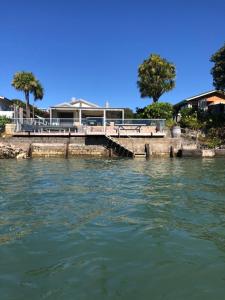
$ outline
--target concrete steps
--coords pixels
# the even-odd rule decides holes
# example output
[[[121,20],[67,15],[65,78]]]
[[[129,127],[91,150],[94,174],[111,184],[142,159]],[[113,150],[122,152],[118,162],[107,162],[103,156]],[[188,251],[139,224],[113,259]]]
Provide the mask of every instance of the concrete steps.
[[[141,152],[135,152],[134,154],[134,158],[146,158],[146,153],[145,152],[139,153]]]
[[[134,157],[134,152],[130,149],[127,147],[123,145],[117,141],[112,137],[108,135],[105,135],[107,142],[107,148],[113,151],[116,155],[124,157]]]

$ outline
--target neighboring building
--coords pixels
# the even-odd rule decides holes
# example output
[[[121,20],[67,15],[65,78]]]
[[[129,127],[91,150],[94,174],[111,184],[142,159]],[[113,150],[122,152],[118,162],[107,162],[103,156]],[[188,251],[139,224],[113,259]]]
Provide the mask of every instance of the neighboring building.
[[[74,123],[83,124],[92,123],[92,125],[101,125],[105,124],[105,121],[111,119],[119,119],[124,120],[124,108],[113,108],[109,107],[108,101],[105,106],[106,107],[101,107],[95,104],[85,100],[81,99],[72,98],[70,102],[65,102],[55,106],[49,108],[50,118],[53,123],[56,119],[60,119],[62,123],[64,119],[67,123],[70,119]]]
[[[5,116],[9,118],[12,118],[14,113],[13,106],[13,105],[12,101],[6,98],[7,97],[0,96],[0,116]]]
[[[196,109],[197,110],[209,111],[218,112],[225,112],[225,92],[216,90],[215,90],[204,93],[188,98],[187,98],[180,102],[174,105],[175,110],[177,114],[178,114],[180,110],[187,107]]]

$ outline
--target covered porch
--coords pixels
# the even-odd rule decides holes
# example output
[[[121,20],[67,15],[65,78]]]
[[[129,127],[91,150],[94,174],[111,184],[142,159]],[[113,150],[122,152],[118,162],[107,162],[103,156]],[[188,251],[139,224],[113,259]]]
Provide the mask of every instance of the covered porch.
[[[116,108],[89,108],[85,107],[85,108],[80,107],[75,109],[75,108],[68,107],[61,108],[63,107],[51,107],[50,110],[50,123],[52,124],[59,123],[57,124],[63,123],[67,123],[73,125],[86,125],[99,126],[103,126],[106,124],[106,120],[109,119],[120,119],[123,124],[124,116],[124,109]]]

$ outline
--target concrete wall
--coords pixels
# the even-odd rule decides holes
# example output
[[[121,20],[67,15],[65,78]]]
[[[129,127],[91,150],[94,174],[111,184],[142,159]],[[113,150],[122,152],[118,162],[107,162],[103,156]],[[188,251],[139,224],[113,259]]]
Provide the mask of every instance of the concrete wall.
[[[69,144],[68,147],[68,157],[83,156],[96,156],[100,157],[105,156],[109,157],[109,150],[104,147],[105,146],[97,145],[79,145],[79,146],[76,144]]]
[[[18,148],[22,149],[27,152],[31,153],[32,157],[65,157],[88,156],[109,156],[109,150],[105,148],[104,142],[105,144],[104,138],[98,137],[96,138],[95,143],[92,143],[93,139],[89,140],[86,136],[80,137],[31,137],[25,136],[27,137],[20,137],[0,138],[0,144],[5,144],[13,145]]]
[[[57,137],[48,137],[38,136],[34,137],[24,136],[22,137],[12,137],[4,140],[6,143],[17,145],[21,148],[25,148],[27,149],[31,146],[33,156],[52,156],[69,157],[83,155],[108,156],[113,154],[107,148],[108,142],[105,136],[97,136]],[[119,138],[113,138],[119,143],[132,151],[136,153],[145,153],[145,145],[149,143],[150,154],[154,156],[169,156],[171,152],[171,148],[172,146],[175,156],[181,148],[181,139],[177,138],[162,138],[140,137],[129,138],[123,137]]]
[[[171,147],[173,147],[174,152],[176,155],[181,148],[181,139],[179,138],[157,138],[145,137],[127,138],[121,137],[116,139],[116,140],[122,144],[127,146],[129,149],[133,150],[138,153],[142,153],[145,152],[145,144],[149,144],[151,154],[154,155],[164,155],[168,156],[170,155]]]
[[[30,137],[26,136],[24,137],[20,137],[0,138],[0,145],[12,145],[21,149],[35,157],[62,157],[91,156],[106,156],[113,155],[112,151],[107,149],[108,141],[106,137],[102,136],[88,136],[66,137],[54,137],[44,136]],[[171,148],[174,156],[180,154],[184,157],[214,157],[221,156],[225,157],[225,149],[211,150],[204,150],[198,149],[189,145],[183,146],[181,138],[161,138],[139,137],[131,138],[121,137],[116,139],[118,143],[137,153],[145,153],[145,145],[149,144],[150,155],[155,156],[165,156],[169,157],[171,153]]]

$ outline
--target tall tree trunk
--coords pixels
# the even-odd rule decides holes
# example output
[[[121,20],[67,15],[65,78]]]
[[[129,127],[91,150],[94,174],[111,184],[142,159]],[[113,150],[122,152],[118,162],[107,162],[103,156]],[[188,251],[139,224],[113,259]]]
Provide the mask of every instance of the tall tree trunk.
[[[30,111],[29,96],[29,92],[27,91],[25,92],[26,106],[26,118],[30,118]]]

